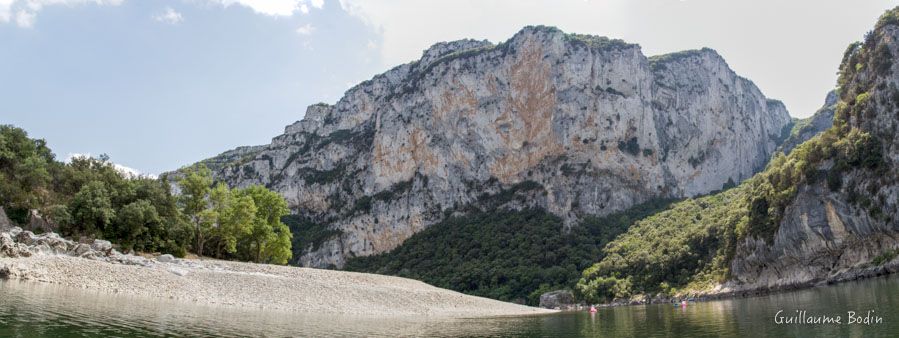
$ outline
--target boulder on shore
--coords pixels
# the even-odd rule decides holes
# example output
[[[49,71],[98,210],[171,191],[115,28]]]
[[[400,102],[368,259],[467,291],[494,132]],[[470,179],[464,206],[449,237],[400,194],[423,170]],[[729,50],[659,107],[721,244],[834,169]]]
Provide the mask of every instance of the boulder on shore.
[[[80,256],[90,251],[91,251],[91,247],[87,244],[79,243],[71,250],[70,255],[76,256]]]
[[[36,210],[33,209],[29,211],[29,215],[28,224],[27,228],[32,231],[36,231],[42,233],[47,233],[56,231],[56,227],[44,217]]]
[[[540,299],[539,306],[543,308],[552,309],[564,309],[575,306],[575,300],[574,296],[572,292],[568,290],[558,290],[541,294]]]
[[[31,251],[27,245],[20,243],[16,243],[16,236],[11,235],[9,232],[2,232],[0,235],[0,257],[28,257],[32,255]]]
[[[111,249],[112,251],[112,246],[111,242],[105,240],[95,239],[91,245],[92,250],[100,251],[104,253],[108,253]]]
[[[127,265],[151,266],[152,262],[142,257],[133,255],[123,254],[114,249],[111,242],[99,239],[81,243],[65,238],[54,232],[48,232],[37,235],[30,231],[15,226],[4,230],[0,230],[0,258],[7,257],[15,258],[20,257],[29,257],[35,255],[59,255],[84,258]],[[178,262],[171,254],[166,257],[161,257],[160,261]]]

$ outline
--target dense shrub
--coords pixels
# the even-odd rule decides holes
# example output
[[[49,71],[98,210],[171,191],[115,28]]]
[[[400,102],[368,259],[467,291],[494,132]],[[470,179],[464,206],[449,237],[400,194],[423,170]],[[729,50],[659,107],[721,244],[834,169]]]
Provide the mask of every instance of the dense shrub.
[[[414,235],[393,251],[379,255],[349,259],[346,266],[347,270],[394,275],[422,280],[434,285],[480,296],[535,305],[541,293],[555,289],[571,289],[584,269],[601,256],[601,247],[621,233],[635,220],[647,216],[669,204],[670,200],[659,200],[637,206],[627,211],[600,218],[588,217],[580,224],[565,230],[561,219],[542,210],[475,212],[466,216],[454,217],[433,225]]]

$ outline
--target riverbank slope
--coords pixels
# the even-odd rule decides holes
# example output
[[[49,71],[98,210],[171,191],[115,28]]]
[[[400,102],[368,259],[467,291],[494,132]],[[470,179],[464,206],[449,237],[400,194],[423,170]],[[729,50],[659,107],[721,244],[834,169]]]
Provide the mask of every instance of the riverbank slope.
[[[0,278],[27,280],[132,296],[164,298],[206,304],[321,314],[346,314],[378,317],[403,316],[479,317],[540,314],[554,311],[540,309],[473,296],[434,287],[419,281],[402,278],[370,274],[227,261],[178,259],[165,255],[151,259],[118,253],[101,240],[90,245],[70,242],[53,234],[34,235],[26,231],[14,233],[6,232],[0,233]]]

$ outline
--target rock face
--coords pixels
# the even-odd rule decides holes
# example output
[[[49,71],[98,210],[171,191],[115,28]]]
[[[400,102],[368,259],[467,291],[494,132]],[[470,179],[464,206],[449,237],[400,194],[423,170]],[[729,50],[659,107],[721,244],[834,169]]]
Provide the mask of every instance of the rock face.
[[[880,24],[861,47],[852,47],[843,62],[858,70],[841,87],[849,93],[841,93],[841,102],[837,105],[844,105],[843,113],[837,112],[837,120],[843,128],[867,133],[879,140],[879,145],[865,146],[861,150],[885,162],[872,169],[862,164],[843,171],[839,178],[837,187],[830,187],[824,182],[800,185],[771,243],[758,239],[748,239],[738,247],[732,266],[734,281],[743,289],[773,289],[844,280],[896,271],[899,267],[896,257],[899,251],[899,172],[896,168],[899,163],[899,122],[895,109],[899,104],[899,65],[894,56],[899,56],[899,22]],[[827,160],[818,170],[833,170],[834,160]]]
[[[293,211],[318,231],[319,237],[299,231],[302,238],[317,238],[297,255],[299,265],[317,267],[342,266],[346,257],[370,255],[391,250],[418,231],[468,207],[485,208],[543,208],[563,218],[572,227],[584,215],[605,215],[654,198],[683,197],[706,193],[743,180],[762,168],[785,136],[791,121],[782,103],[767,99],[752,82],[736,75],[714,50],[704,49],[646,58],[637,45],[601,37],[567,34],[549,27],[527,27],[502,44],[470,40],[440,43],[426,50],[418,61],[399,66],[351,88],[335,105],[319,104],[310,106],[302,120],[290,125],[268,145],[236,149],[210,160],[216,178],[238,188],[258,183],[283,193]],[[510,194],[521,198],[497,199]]]
[[[4,209],[0,206],[0,231],[5,231],[11,228],[13,225],[11,221],[7,216]]]
[[[563,309],[574,306],[575,302],[575,298],[572,292],[567,290],[558,290],[545,293],[540,296],[539,306],[543,308],[552,309]]]
[[[771,245],[760,239],[749,239],[738,248],[738,254],[732,264],[732,273],[742,289],[777,289],[809,285],[824,282],[840,280],[853,270],[875,268],[871,263],[879,256],[899,248],[899,239],[895,238],[896,224],[886,224],[871,217],[867,211],[847,201],[845,194],[829,192],[825,185],[802,186],[792,204],[787,208],[786,215]],[[889,263],[892,257],[883,256],[890,259],[879,263]],[[899,193],[894,185],[893,193]]]

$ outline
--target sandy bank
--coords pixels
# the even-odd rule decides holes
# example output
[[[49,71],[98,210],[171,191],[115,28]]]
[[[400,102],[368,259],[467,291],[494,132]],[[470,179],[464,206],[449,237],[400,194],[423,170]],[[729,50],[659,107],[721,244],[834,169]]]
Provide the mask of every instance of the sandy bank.
[[[154,259],[146,260],[109,250],[105,256],[83,254],[78,257],[52,250],[33,249],[33,254],[28,257],[0,257],[0,277],[48,283],[142,297],[158,297],[196,303],[323,314],[327,313],[372,316],[408,316],[483,317],[550,313],[550,311],[466,295],[405,278],[337,271],[213,260]],[[29,247],[40,247],[42,239],[36,237]],[[28,237],[21,235],[12,238]]]

